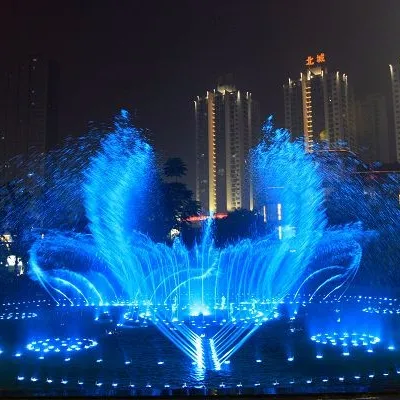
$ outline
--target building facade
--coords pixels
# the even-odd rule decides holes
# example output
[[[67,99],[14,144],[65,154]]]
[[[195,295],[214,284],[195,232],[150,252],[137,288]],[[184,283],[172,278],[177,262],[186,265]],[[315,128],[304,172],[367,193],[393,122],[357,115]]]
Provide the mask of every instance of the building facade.
[[[363,161],[370,163],[378,161],[384,163],[390,163],[393,161],[390,154],[388,121],[388,117],[385,97],[380,94],[370,94],[365,99],[356,102],[356,118],[358,151]]]
[[[392,94],[394,121],[395,147],[395,154],[396,162],[400,164],[400,62],[396,63],[398,64],[389,65],[390,71]]]
[[[285,128],[291,132],[292,138],[296,138],[303,137],[304,128],[303,113],[303,95],[302,84],[300,80],[292,80],[289,78],[288,84],[283,86],[284,94],[285,118]]]
[[[3,72],[0,81],[0,159],[1,183],[7,182],[15,177],[18,171],[12,160],[15,156],[27,157],[31,155],[44,153],[56,145],[58,141],[58,103],[59,69],[57,64],[40,56],[30,56],[23,62],[8,68]]]
[[[196,158],[196,199],[200,202],[205,213],[214,212],[225,212],[240,208],[253,209],[253,198],[248,161],[249,152],[252,146],[259,142],[260,134],[260,124],[258,103],[252,99],[251,93],[238,91],[233,84],[219,84],[216,90],[207,92],[206,96],[197,98],[195,102]]]
[[[325,61],[325,54],[321,53],[314,57],[308,56],[305,71],[301,73],[299,80],[291,80],[283,87],[285,107],[285,128],[291,132],[292,137],[304,137],[304,143],[307,151],[312,151],[316,144],[320,143],[332,149],[344,148],[353,149],[356,144],[355,106],[353,93],[346,74],[328,72]]]

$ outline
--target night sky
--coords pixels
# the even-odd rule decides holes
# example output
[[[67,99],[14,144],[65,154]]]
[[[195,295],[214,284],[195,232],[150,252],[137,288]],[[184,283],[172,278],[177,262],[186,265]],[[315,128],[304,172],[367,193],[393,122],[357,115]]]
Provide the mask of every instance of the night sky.
[[[194,142],[193,101],[196,95],[203,95],[207,89],[213,89],[218,76],[233,72],[238,89],[251,91],[260,102],[263,115],[274,113],[278,124],[283,122],[283,104],[282,85],[289,77],[298,78],[307,55],[325,51],[330,69],[337,69],[348,74],[358,97],[374,92],[388,94],[388,63],[396,61],[400,56],[400,0],[323,0],[310,2],[293,0],[225,1],[99,1],[2,1],[1,5],[0,39],[1,65],[36,52],[59,61],[61,69],[60,132],[62,136],[84,134],[90,121],[107,122],[122,107],[137,113],[139,124],[152,130],[156,150],[164,157],[180,155],[189,166],[189,182],[193,187],[195,150]]]

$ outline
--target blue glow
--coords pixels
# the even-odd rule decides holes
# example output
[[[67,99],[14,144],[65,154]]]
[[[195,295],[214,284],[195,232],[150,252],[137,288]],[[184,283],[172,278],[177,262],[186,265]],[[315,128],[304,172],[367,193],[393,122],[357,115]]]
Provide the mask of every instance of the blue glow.
[[[334,294],[342,295],[357,273],[362,255],[361,240],[366,234],[359,223],[328,228],[325,209],[324,174],[312,154],[306,153],[300,140],[292,142],[287,131],[273,128],[270,123],[265,124],[263,141],[251,152],[250,159],[255,195],[263,205],[274,199],[274,212],[279,222],[273,232],[258,238],[243,240],[220,249],[213,241],[213,222],[211,218],[204,223],[204,232],[201,240],[188,250],[177,237],[172,247],[154,242],[140,231],[155,184],[155,156],[151,147],[141,137],[140,131],[130,125],[128,113],[124,110],[116,120],[114,131],[102,138],[100,148],[95,155],[81,159],[68,148],[69,156],[77,157],[81,164],[69,174],[65,170],[54,172],[55,183],[46,200],[48,214],[61,203],[68,212],[83,206],[89,221],[90,234],[50,229],[40,235],[29,251],[30,273],[62,307],[82,304],[108,307],[122,300],[134,305],[137,311],[128,311],[118,322],[144,325],[150,322],[199,367],[217,370],[265,323],[281,316],[275,306],[290,293],[294,292],[296,298],[305,292],[311,293],[310,300],[321,294],[325,299]],[[31,343],[32,351],[71,353],[96,346],[89,338],[49,344]],[[198,329],[204,325],[203,318],[216,315],[213,335],[204,339]],[[99,325],[104,318],[111,319],[106,310],[95,315]],[[317,338],[314,342],[329,345],[327,338]],[[269,304],[263,299],[275,300]]]

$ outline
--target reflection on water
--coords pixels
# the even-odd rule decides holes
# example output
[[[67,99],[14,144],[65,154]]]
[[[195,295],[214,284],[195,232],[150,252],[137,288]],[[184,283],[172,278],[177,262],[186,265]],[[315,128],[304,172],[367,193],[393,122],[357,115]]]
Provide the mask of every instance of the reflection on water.
[[[115,326],[114,320],[127,310],[120,307],[109,307],[108,314],[110,319],[101,321],[94,318],[100,312],[94,307],[59,307],[48,303],[3,305],[2,313],[30,312],[34,309],[37,317],[33,319],[11,319],[1,321],[0,347],[1,387],[13,387],[30,392],[48,393],[50,389],[68,391],[79,390],[85,393],[106,393],[110,390],[152,390],[151,394],[160,394],[162,390],[199,390],[207,393],[211,390],[240,393],[260,390],[265,393],[289,390],[300,391],[328,391],[377,389],[394,387],[400,383],[398,359],[400,315],[389,311],[397,308],[397,299],[344,296],[340,299],[309,301],[303,297],[297,304],[297,314],[293,317],[293,301],[286,299],[278,309],[280,317],[263,326],[243,345],[242,349],[221,365],[219,372],[202,368],[185,356],[153,326],[143,327]],[[386,311],[370,313],[372,309]]]

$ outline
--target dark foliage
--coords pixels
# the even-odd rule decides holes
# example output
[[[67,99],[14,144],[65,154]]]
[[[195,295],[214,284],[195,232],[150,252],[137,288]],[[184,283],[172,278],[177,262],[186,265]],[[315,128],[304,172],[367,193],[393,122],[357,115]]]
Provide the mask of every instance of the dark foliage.
[[[169,178],[174,177],[175,179],[176,180],[186,175],[187,170],[187,166],[186,165],[181,158],[175,157],[173,158],[169,158],[164,165],[164,175]]]

